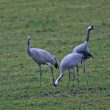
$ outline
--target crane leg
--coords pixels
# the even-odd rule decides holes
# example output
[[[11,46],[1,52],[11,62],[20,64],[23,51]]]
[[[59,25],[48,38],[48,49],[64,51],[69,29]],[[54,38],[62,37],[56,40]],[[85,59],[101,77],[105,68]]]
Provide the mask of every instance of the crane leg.
[[[52,75],[52,82],[54,85],[54,77],[53,72],[53,68],[50,66],[51,71]]]
[[[88,84],[88,78],[86,69],[85,60],[84,62],[84,70],[83,71],[85,75],[85,79],[87,84]]]
[[[76,65],[77,71],[77,75],[79,75],[78,72],[79,74],[79,69],[78,65]]]
[[[84,66],[83,71],[85,74],[86,70],[85,65],[85,60],[83,64]]]
[[[42,74],[41,65],[39,65],[39,74],[40,86],[41,87],[42,78]]]
[[[67,87],[67,90],[69,88],[70,78],[71,77],[70,74],[70,69],[68,69],[69,75],[69,79]]]
[[[72,71],[72,75],[73,85],[72,85],[74,88],[74,76],[75,78],[74,70]]]
[[[52,82],[54,86],[54,80],[53,69],[50,63],[46,63],[49,67],[51,70],[52,78]]]
[[[77,73],[76,72],[77,76],[77,80],[79,83],[79,69],[78,65],[76,65]],[[74,72],[74,71],[73,70],[73,72]]]

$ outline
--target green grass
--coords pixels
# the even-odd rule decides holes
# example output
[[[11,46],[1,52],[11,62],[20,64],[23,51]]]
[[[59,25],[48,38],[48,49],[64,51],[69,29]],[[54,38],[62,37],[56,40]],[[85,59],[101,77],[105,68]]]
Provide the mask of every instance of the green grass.
[[[0,0],[0,110],[63,110],[109,110],[110,106],[110,14],[110,0],[84,0],[83,2],[80,0]],[[71,86],[68,91],[66,87],[68,82],[68,73],[65,73],[65,75],[61,81],[58,88],[58,93],[54,94],[53,91],[54,88],[51,83],[51,74],[49,69],[46,66],[42,68],[45,70],[43,75],[42,88],[39,87],[39,76],[37,73],[38,68],[36,64],[31,60],[27,54],[26,47],[26,40],[28,35],[32,36],[31,37],[31,47],[38,47],[49,51],[55,54],[59,61],[67,54],[71,52],[74,47],[84,41],[87,32],[86,31],[87,26],[91,24],[97,26],[101,30],[93,31],[91,35],[89,47],[96,58],[92,59],[89,59],[86,64],[88,67],[88,75],[89,83],[87,84],[84,77],[83,70],[83,65],[80,66],[80,80],[79,84],[75,81],[75,88],[72,87],[72,80],[71,82]],[[55,79],[59,74],[59,70],[54,70]]]

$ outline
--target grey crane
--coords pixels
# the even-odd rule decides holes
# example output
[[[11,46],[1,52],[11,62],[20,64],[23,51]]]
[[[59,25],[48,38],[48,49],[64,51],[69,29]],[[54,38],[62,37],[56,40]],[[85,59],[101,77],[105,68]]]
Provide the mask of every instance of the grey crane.
[[[30,38],[28,35],[27,40],[27,50],[28,54],[32,59],[33,60],[38,64],[40,76],[40,87],[41,85],[41,79],[42,73],[41,66],[44,65],[48,65],[48,66],[51,70],[52,76],[52,80],[54,84],[54,82],[53,67],[50,65],[55,65],[53,66],[57,69],[58,67],[59,69],[56,57],[49,52],[45,50],[38,48],[31,48],[30,45]]]
[[[78,52],[76,53],[85,52],[89,52],[88,44],[89,42],[90,36],[90,32],[93,30],[99,29],[95,27],[96,26],[90,25],[89,27],[88,25],[87,32],[87,36],[84,42],[77,46],[73,49],[73,53]],[[77,69],[77,74],[79,72],[78,65],[76,65]],[[84,62],[84,74],[85,72],[85,60],[83,60]],[[91,56],[92,57],[93,57],[92,53]]]
[[[79,64],[84,60],[92,56],[89,52],[83,51],[78,52],[80,53],[71,53],[67,55],[61,60],[60,67],[60,73],[59,77],[55,80],[54,85],[56,87],[63,76],[65,71],[68,69],[69,73],[69,82],[70,80],[70,69],[72,69],[73,70],[75,66]]]
[[[90,32],[95,29],[98,29],[96,28],[92,25],[90,25],[89,27],[88,25],[87,32],[87,36],[85,41],[79,45],[74,48],[73,51],[73,52],[77,52],[77,53],[81,51],[85,51],[89,52],[89,50],[88,45],[90,37]]]

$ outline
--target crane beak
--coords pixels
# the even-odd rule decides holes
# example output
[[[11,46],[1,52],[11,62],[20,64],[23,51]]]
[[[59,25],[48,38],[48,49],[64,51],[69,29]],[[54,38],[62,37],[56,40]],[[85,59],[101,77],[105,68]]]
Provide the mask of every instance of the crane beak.
[[[94,30],[100,30],[100,28],[94,27]]]

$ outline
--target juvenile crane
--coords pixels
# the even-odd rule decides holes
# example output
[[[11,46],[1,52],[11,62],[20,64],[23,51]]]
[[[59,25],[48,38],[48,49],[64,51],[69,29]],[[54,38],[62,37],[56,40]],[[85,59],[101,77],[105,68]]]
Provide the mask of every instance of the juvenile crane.
[[[54,55],[53,55],[49,52],[45,50],[38,48],[31,48],[30,45],[30,38],[28,35],[27,40],[27,50],[28,54],[32,59],[33,60],[38,64],[40,76],[40,87],[41,85],[41,79],[42,73],[41,66],[44,65],[48,65],[51,70],[52,76],[52,80],[54,84],[54,80],[53,69],[51,65],[55,65],[53,66],[57,69],[58,68],[58,64],[56,59]]]
[[[79,64],[84,60],[92,56],[91,55],[89,52],[84,52],[82,51],[78,53],[71,53],[67,55],[61,60],[60,67],[60,75],[59,76],[54,83],[55,88],[56,87],[63,76],[65,71],[68,69],[69,73],[69,82],[70,80],[70,69],[72,69],[73,71],[74,67],[75,66]]]

